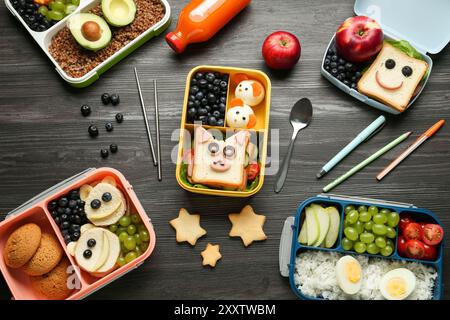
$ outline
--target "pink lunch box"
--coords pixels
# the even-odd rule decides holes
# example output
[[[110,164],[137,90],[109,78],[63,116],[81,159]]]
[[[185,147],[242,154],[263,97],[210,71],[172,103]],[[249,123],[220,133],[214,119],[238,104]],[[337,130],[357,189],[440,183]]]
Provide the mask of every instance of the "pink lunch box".
[[[17,228],[26,223],[33,222],[39,225],[43,231],[56,234],[64,251],[73,267],[75,276],[79,285],[67,299],[72,300],[82,299],[92,293],[141,265],[153,252],[156,242],[156,236],[150,219],[147,215],[136,195],[131,185],[119,171],[111,168],[91,168],[67,179],[43,192],[9,213],[6,219],[0,223],[0,269],[10,289],[14,300],[41,300],[47,298],[37,294],[31,287],[29,276],[19,269],[13,269],[6,266],[3,257],[3,248],[10,234]],[[46,207],[49,202],[67,193],[71,190],[80,188],[84,184],[100,180],[107,176],[111,176],[115,178],[118,188],[120,188],[130,205],[131,211],[138,214],[148,231],[150,238],[147,250],[134,260],[100,278],[95,277],[79,268],[75,260],[68,252],[61,233]]]

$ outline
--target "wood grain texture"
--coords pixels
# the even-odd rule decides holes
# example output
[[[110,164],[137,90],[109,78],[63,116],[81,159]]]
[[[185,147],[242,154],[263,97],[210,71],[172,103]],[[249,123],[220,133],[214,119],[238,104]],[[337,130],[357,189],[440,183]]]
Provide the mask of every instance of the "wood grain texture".
[[[417,136],[440,118],[448,120],[450,115],[450,63],[449,46],[433,58],[435,63],[428,85],[412,109],[401,116],[388,116],[388,124],[382,132],[351,154],[327,176],[318,182],[314,177],[322,165],[381,113],[342,93],[320,75],[321,58],[331,36],[340,22],[353,14],[353,0],[328,1],[299,0],[256,0],[208,43],[191,46],[183,56],[175,56],[161,37],[152,40],[102,76],[98,82],[82,90],[71,88],[62,81],[47,58],[1,2],[0,9],[0,209],[2,215],[48,187],[88,167],[110,166],[120,170],[133,185],[157,232],[157,246],[153,254],[141,267],[92,295],[92,299],[295,299],[288,282],[278,273],[278,245],[284,219],[294,214],[300,202],[321,192],[323,186],[400,134],[410,130]],[[185,192],[177,184],[170,156],[178,141],[170,138],[179,125],[186,76],[190,69],[200,64],[235,66],[260,69],[268,73],[273,83],[270,127],[279,130],[280,153],[285,154],[291,133],[288,116],[291,107],[301,96],[310,98],[315,109],[312,125],[299,134],[288,178],[281,194],[273,193],[274,176],[267,176],[262,191],[248,200],[201,196]],[[405,142],[335,189],[334,193],[406,202],[435,211],[442,221],[446,231],[450,230],[450,127],[448,124],[379,184],[374,177],[412,138]],[[261,42],[274,30],[288,30],[298,35],[303,47],[300,64],[289,74],[273,72],[265,68],[260,51]],[[158,79],[163,167],[163,182],[159,183],[152,163],[132,70],[133,65],[138,67],[153,129],[153,103],[152,78]],[[256,212],[267,216],[265,230],[269,240],[244,248],[240,240],[228,238],[230,224],[226,214],[239,211],[245,204],[251,204]],[[193,248],[184,244],[178,245],[168,221],[176,216],[180,207],[202,214],[202,225],[209,233]],[[219,243],[223,257],[215,269],[202,268],[200,253],[208,242]],[[120,93],[121,103],[118,107],[102,106],[99,96],[104,92]],[[113,119],[118,110],[124,113],[125,121],[108,134],[103,129],[104,122]],[[100,159],[99,150],[113,142],[118,144],[119,152],[105,160]],[[445,248],[444,279],[447,288],[450,282],[450,250]],[[102,128],[98,139],[89,139],[86,129],[91,122]],[[179,12],[188,1],[171,1],[175,26]],[[93,114],[88,118],[81,117],[79,109],[84,102],[92,106]],[[0,299],[10,299],[10,293],[4,280],[0,276]],[[450,298],[450,292],[446,289],[444,298]]]

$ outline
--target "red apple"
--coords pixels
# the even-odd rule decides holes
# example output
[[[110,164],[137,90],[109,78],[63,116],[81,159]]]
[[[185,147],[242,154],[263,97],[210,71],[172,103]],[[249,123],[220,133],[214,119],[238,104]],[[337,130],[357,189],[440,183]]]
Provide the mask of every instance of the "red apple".
[[[265,40],[262,47],[262,54],[266,63],[270,68],[275,69],[291,69],[298,61],[300,57],[301,53],[301,46],[299,41],[296,36],[288,32],[284,31],[278,31],[269,35]]]
[[[383,45],[383,32],[379,24],[374,20],[365,16],[357,16],[346,19],[342,25],[337,29],[335,38],[337,53],[343,58],[349,61],[357,63],[368,61],[380,51]]]

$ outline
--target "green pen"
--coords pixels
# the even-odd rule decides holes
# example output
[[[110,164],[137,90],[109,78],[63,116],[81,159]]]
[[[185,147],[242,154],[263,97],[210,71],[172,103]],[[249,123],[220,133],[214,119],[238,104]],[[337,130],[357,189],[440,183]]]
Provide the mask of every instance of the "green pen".
[[[323,188],[323,192],[327,192],[331,190],[350,177],[381,156],[399,144],[407,138],[413,132],[407,132],[402,135],[394,140],[364,160],[344,174]]]

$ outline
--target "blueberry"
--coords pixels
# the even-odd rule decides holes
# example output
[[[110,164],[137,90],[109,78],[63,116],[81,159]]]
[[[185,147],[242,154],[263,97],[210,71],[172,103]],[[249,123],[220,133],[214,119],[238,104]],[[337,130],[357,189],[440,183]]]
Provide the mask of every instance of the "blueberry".
[[[124,117],[122,113],[117,113],[115,117],[115,118],[118,123],[122,123],[124,119]]]
[[[341,74],[337,75],[336,77],[339,81],[343,81],[344,79],[345,78],[341,76]]]
[[[66,244],[70,243],[72,240],[70,235],[68,234],[67,233],[64,237],[64,240]]]
[[[60,225],[61,223],[61,218],[59,217],[55,217],[54,220],[57,225]]]
[[[59,206],[56,210],[59,215],[63,214],[64,212],[64,208],[60,207]]]
[[[338,56],[336,55],[332,55],[331,60],[333,62],[339,61],[338,60]]]
[[[199,116],[203,116],[207,115],[208,111],[207,112],[206,108],[199,108],[198,110],[198,114]]]
[[[69,218],[69,222],[74,223],[75,223],[75,215],[71,215]]]
[[[348,80],[344,80],[343,83],[348,86],[350,86],[350,82]]]
[[[77,204],[79,203],[78,200],[80,200],[79,197],[79,191],[77,190],[72,190],[71,192],[70,190],[69,197],[72,200],[77,200]]]
[[[110,145],[110,149],[111,153],[116,153],[118,151],[118,147],[117,144],[113,144],[115,143],[111,144]]]
[[[107,93],[103,93],[101,96],[101,100],[104,105],[106,105],[110,103],[111,102],[111,98],[109,94]]]
[[[204,78],[204,77],[203,73],[199,72],[197,74],[196,72],[195,78],[198,80],[200,80]]]
[[[326,67],[325,65],[325,70],[330,71],[331,69],[329,65],[327,65]]]
[[[361,76],[361,72],[360,71],[356,71],[358,72],[355,72],[355,77],[358,78]]]
[[[113,106],[115,106],[119,104],[120,102],[120,98],[118,94],[111,94],[110,99]]]
[[[34,23],[36,20],[35,16],[33,15],[32,15],[28,17],[28,22],[30,23]],[[28,13],[28,10],[27,11]]]
[[[225,90],[226,91],[221,91],[220,94],[221,96],[226,97],[227,95],[227,91]]]
[[[86,260],[87,259],[91,258],[92,254],[92,251],[88,249],[83,252],[83,256]]]
[[[195,95],[189,95],[188,101],[195,101],[196,99]]]
[[[77,241],[80,237],[80,232],[74,232],[71,236],[71,240],[73,241]]]
[[[220,103],[219,105],[219,109],[220,113],[225,113],[225,111],[226,107],[224,103]]]
[[[351,83],[351,88],[356,90],[357,88],[357,84],[354,82]]]
[[[110,194],[112,193],[107,192],[103,193],[102,198],[102,199],[104,202],[108,202],[112,200],[112,195]]]
[[[199,119],[202,123],[204,125],[206,125],[208,123],[208,119],[206,115],[204,116],[200,116]]]
[[[56,201],[51,201],[48,205],[47,207],[49,211],[51,211],[57,208],[58,205]]]
[[[330,62],[330,59],[325,59],[324,64],[325,66],[330,64],[331,60]]]
[[[218,86],[220,84],[221,80],[216,78],[213,82],[213,84],[214,86]]]
[[[106,131],[110,132],[113,131],[114,128],[112,123],[111,122],[107,122],[105,125],[105,127]]]
[[[207,90],[211,92],[212,90],[213,92],[214,85],[210,83],[207,85]]]
[[[70,223],[67,221],[63,221],[61,224],[61,228],[64,229],[68,229],[70,227]]]
[[[225,81],[221,81],[219,85],[222,89],[224,89],[228,87],[228,83]]]
[[[61,222],[64,222],[69,220],[69,219],[68,215],[65,213],[64,213],[60,216]]]
[[[203,79],[202,78],[199,82],[200,89],[201,88],[206,88],[207,84],[208,84],[207,80]]]
[[[343,72],[339,73],[339,74],[343,80],[344,79],[346,78],[346,74]]]
[[[411,67],[410,66],[406,66],[402,68],[402,74],[406,77],[408,77],[412,75],[413,71]]]
[[[218,110],[219,109],[219,105],[217,104],[213,104],[212,107],[213,110]]]
[[[94,125],[90,125],[88,128],[89,135],[92,137],[97,137],[99,135],[99,131],[97,127]]]
[[[190,89],[190,93],[191,95],[195,95],[199,90],[199,87],[197,86],[192,86]]]
[[[61,207],[65,207],[67,206],[69,201],[68,200],[66,197],[63,197],[59,199],[58,202],[58,206]]]
[[[74,218],[73,224],[74,223],[80,225],[81,225],[82,221],[82,219],[79,215],[75,215]]]
[[[217,120],[214,116],[210,116],[208,119],[208,124],[211,126],[215,126],[217,124]]]
[[[222,119],[218,119],[216,125],[217,126],[224,126],[224,120]]]
[[[206,80],[211,83],[214,82],[215,78],[216,78],[214,74],[210,72],[206,74],[205,77]]]
[[[95,199],[91,201],[90,205],[92,209],[96,209],[100,208],[101,204],[101,201],[97,199]]]
[[[335,62],[331,62],[330,65],[331,68],[337,68],[337,63]]]
[[[208,102],[213,103],[217,102],[216,101],[216,97],[213,93],[209,93],[207,97]]]
[[[68,229],[65,229],[61,230],[62,235],[64,236],[70,233]]]
[[[353,67],[354,67],[352,63],[347,62],[345,65],[345,69],[349,71],[352,71]]]
[[[335,76],[338,74],[338,70],[335,68],[334,67],[331,71],[331,74]]]
[[[197,110],[193,107],[191,108],[189,108],[188,111],[188,117],[192,119],[196,117],[195,116],[197,112]]]
[[[94,247],[96,244],[96,240],[92,238],[87,241],[87,246],[90,248]]]
[[[220,88],[217,86],[213,86],[213,90],[212,91],[217,94],[218,93],[220,92]]]
[[[213,111],[212,115],[216,118],[220,118],[220,112],[218,110],[214,110],[216,111]]]
[[[226,104],[226,99],[227,101],[226,97],[221,96],[223,97],[220,98],[220,102],[224,104]]]
[[[208,99],[204,98],[202,99],[201,100],[201,104],[204,106],[208,104]]]
[[[197,107],[201,106],[201,101],[199,100],[195,100],[194,102],[194,106]]]
[[[107,158],[109,155],[109,151],[106,149],[101,149],[100,154],[102,158]]]
[[[71,208],[75,208],[77,204],[76,200],[71,199],[68,204],[68,207]]]
[[[339,72],[341,72],[345,71],[345,67],[343,65],[339,65],[337,69],[338,69]]]
[[[201,92],[198,92],[195,96],[195,98],[196,100],[200,100],[204,98],[204,96],[203,92],[199,91]]]
[[[79,232],[80,230],[80,225],[74,224],[72,224],[69,229],[69,230],[72,234],[76,232]]]
[[[78,203],[79,206],[83,208],[84,208],[85,204],[85,201],[84,201],[80,199]]]
[[[197,79],[193,78],[191,81],[191,85],[196,85],[198,83]]]
[[[54,220],[57,216],[58,218],[58,214],[57,211],[52,211],[51,214],[51,215]]]

